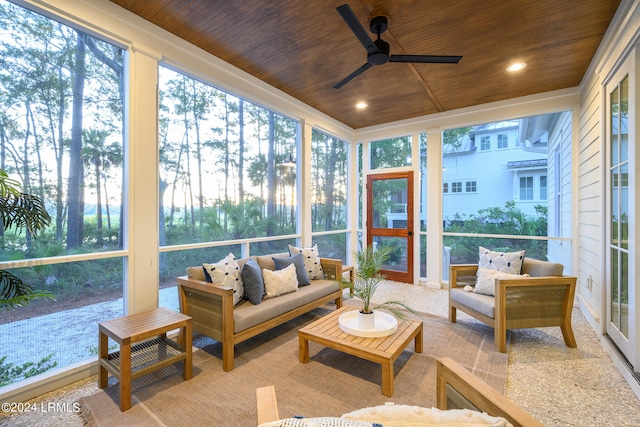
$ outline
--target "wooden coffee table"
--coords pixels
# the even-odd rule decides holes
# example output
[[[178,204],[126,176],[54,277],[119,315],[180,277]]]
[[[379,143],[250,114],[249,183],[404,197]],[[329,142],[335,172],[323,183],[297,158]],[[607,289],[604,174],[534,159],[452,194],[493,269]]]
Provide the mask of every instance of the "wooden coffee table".
[[[351,335],[341,330],[338,324],[338,318],[347,311],[358,308],[346,306],[336,310],[304,327],[299,330],[299,361],[306,364],[309,360],[309,347],[308,342],[312,341],[357,357],[380,364],[382,368],[382,393],[390,398],[394,392],[394,362],[413,339],[415,341],[414,348],[415,353],[423,353],[423,322],[412,320],[399,321],[397,331],[390,336],[377,338],[367,338]]]

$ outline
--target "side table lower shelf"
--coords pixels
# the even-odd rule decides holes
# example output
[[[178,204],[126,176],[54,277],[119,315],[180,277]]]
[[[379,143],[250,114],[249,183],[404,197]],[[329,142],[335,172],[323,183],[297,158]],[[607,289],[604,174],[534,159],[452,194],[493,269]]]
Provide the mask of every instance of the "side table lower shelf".
[[[131,368],[130,379],[133,380],[152,372],[180,361],[186,359],[186,352],[175,342],[167,338],[158,338],[143,343],[137,344],[131,347]],[[117,351],[109,354],[107,358],[100,359],[100,364],[119,380],[121,380],[120,351]]]

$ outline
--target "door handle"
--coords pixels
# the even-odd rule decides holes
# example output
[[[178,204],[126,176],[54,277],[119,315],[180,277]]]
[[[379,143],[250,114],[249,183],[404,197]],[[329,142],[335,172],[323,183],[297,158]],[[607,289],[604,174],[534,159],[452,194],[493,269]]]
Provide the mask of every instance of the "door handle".
[[[413,232],[412,231],[408,231],[408,236],[412,236],[413,234]]]

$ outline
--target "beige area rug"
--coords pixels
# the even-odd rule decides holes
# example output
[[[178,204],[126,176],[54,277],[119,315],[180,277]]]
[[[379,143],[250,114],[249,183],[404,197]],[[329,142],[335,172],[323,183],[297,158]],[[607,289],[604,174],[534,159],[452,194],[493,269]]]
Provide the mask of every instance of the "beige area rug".
[[[413,353],[413,341],[395,363],[395,391],[393,397],[385,397],[381,391],[381,369],[379,365],[322,346],[316,343],[310,342],[310,363],[304,364],[299,363],[297,329],[328,312],[322,307],[237,346],[235,368],[229,372],[222,371],[221,347],[217,342],[206,338],[207,345],[193,353],[193,379],[182,381],[180,363],[134,381],[132,385],[132,408],[122,414],[118,406],[119,398],[117,384],[81,400],[83,414],[87,425],[104,426],[165,426],[206,425],[242,427],[257,425],[255,388],[274,384],[281,417],[304,416],[337,416],[360,408],[391,402],[429,407],[435,406],[436,367],[435,359],[446,356],[453,358],[499,391],[504,393],[507,370],[507,355],[496,352],[493,347],[493,330],[478,324],[451,324],[445,319],[424,315],[424,353]]]

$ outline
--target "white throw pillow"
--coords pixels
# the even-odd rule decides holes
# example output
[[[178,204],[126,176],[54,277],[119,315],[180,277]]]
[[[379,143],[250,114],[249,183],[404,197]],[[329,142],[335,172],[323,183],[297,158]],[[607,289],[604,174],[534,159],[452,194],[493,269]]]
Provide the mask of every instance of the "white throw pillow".
[[[303,248],[295,247],[289,244],[289,252],[292,256],[297,253],[301,253],[303,257],[304,264],[307,275],[310,280],[324,279],[324,275],[317,246],[317,244],[311,247]]]
[[[361,422],[348,420],[335,417],[315,417],[313,418],[289,418],[267,423],[261,424],[257,427],[371,427],[375,424],[368,422]]]
[[[497,270],[511,274],[520,274],[522,271],[522,266],[525,255],[525,251],[511,252],[509,253],[492,251],[481,246],[479,248],[479,262],[478,264],[479,268],[483,268]]]
[[[283,269],[274,271],[267,269],[263,269],[263,275],[265,290],[265,298],[269,298],[288,293],[297,291],[298,287],[298,282],[296,270],[294,264],[291,264]]]
[[[477,278],[474,292],[476,293],[495,296],[495,279],[513,279],[529,277],[529,274],[520,275],[518,274],[511,274],[496,270],[484,268],[478,268],[476,276]]]
[[[225,258],[218,262],[213,264],[203,264],[203,267],[207,281],[213,283],[234,289],[234,305],[241,301],[244,295],[244,288],[242,280],[240,268],[233,254],[229,253]]]

